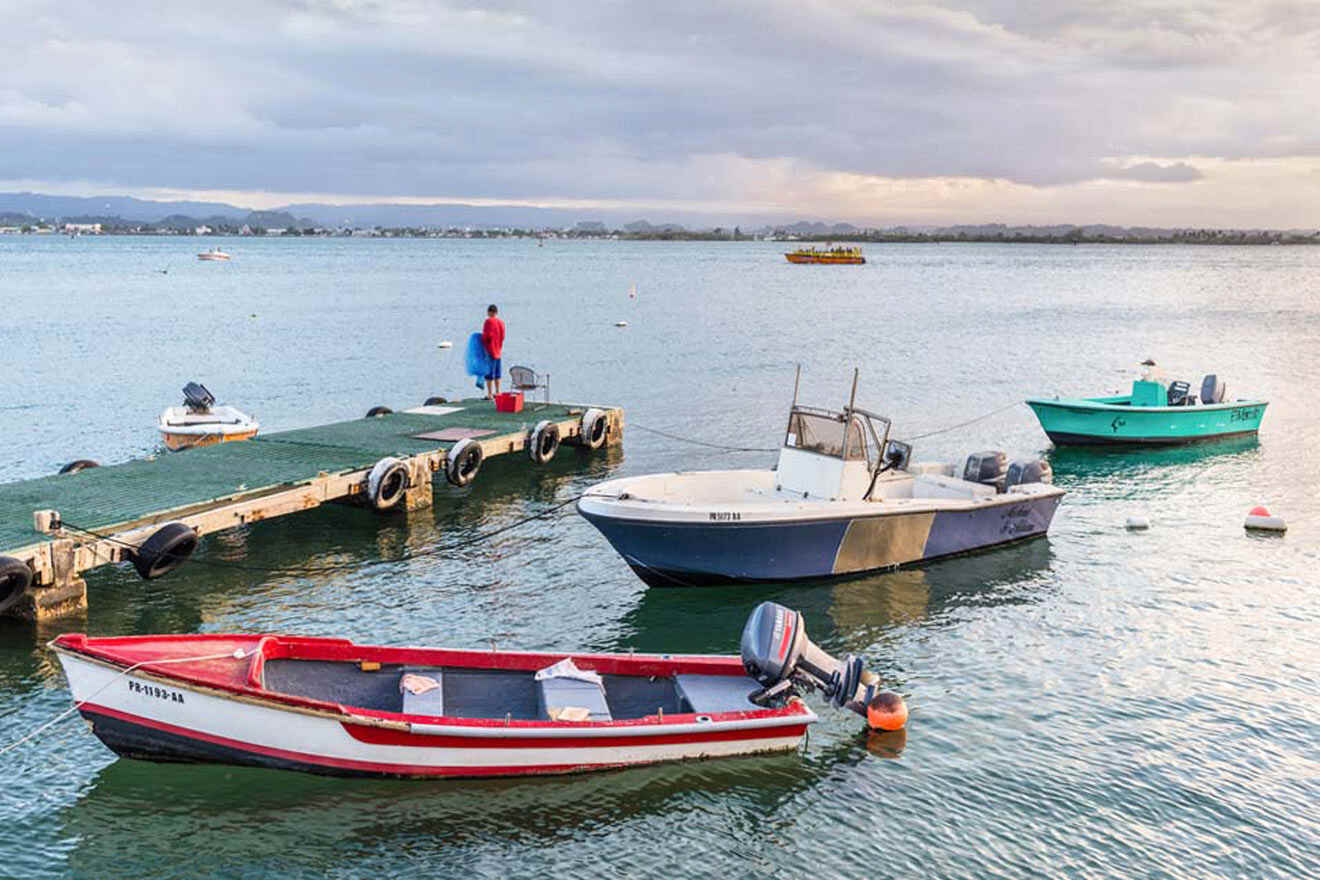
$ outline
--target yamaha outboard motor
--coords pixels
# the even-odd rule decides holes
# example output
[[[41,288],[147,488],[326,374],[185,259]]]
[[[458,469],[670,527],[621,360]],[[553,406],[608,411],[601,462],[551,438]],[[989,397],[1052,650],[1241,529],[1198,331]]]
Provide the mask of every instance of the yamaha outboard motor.
[[[1226,391],[1225,383],[1214,374],[1207,374],[1203,379],[1200,396],[1202,404],[1217,404],[1224,402]]]
[[[970,454],[966,461],[962,478],[967,481],[994,486],[999,492],[1003,492],[1008,461],[1005,452],[996,450]]]
[[[748,674],[763,685],[763,690],[751,696],[753,702],[763,705],[792,694],[794,685],[818,689],[836,707],[851,709],[871,721],[867,708],[881,695],[878,676],[864,669],[862,659],[850,654],[840,661],[826,653],[808,639],[801,614],[776,603],[766,601],[757,606],[747,620],[741,638],[741,657]],[[902,705],[897,695],[883,695],[888,697]],[[902,720],[906,721],[906,708],[902,707]]]
[[[189,382],[182,389],[184,394],[186,407],[193,413],[206,413],[216,401],[213,395],[203,386],[194,382]]]
[[[1048,461],[1041,459],[1033,460],[1016,460],[1009,465],[1005,482],[1005,491],[1017,485],[1031,483],[1052,483],[1052,468]]]

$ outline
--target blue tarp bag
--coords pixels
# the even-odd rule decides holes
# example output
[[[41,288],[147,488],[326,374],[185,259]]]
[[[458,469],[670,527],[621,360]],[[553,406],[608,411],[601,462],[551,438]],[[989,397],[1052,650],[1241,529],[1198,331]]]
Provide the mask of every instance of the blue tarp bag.
[[[469,339],[466,356],[466,373],[476,378],[476,387],[484,389],[486,377],[493,371],[493,362],[486,350],[481,332],[474,332]]]

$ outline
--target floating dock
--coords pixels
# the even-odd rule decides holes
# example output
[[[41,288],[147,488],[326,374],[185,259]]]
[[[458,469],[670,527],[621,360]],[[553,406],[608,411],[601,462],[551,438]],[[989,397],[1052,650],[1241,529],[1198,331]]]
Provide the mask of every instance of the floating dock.
[[[485,457],[524,452],[530,463],[552,457],[560,442],[593,448],[621,443],[624,422],[622,408],[554,403],[530,404],[519,413],[497,412],[485,398],[441,403],[339,423],[261,435],[253,439],[162,454],[152,458],[0,485],[0,613],[39,620],[80,611],[88,605],[83,572],[105,564],[133,561],[144,577],[157,576],[142,560],[165,536],[183,540],[189,554],[200,536],[346,499],[382,510],[430,508],[435,478],[461,485],[473,478]],[[182,562],[186,554],[181,550],[157,564],[161,575]]]

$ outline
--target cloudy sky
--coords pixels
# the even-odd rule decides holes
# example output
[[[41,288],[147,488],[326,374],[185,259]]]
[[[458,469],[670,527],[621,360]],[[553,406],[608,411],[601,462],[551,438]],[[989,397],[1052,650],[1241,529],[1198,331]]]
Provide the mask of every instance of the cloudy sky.
[[[1320,227],[1320,2],[1229,0],[816,0],[448,3],[413,0],[320,0],[211,3],[59,0],[0,0],[0,189],[221,199],[256,208],[301,201],[452,201],[630,209],[656,220],[670,212],[833,219],[872,224],[972,222],[1106,222],[1130,225]]]

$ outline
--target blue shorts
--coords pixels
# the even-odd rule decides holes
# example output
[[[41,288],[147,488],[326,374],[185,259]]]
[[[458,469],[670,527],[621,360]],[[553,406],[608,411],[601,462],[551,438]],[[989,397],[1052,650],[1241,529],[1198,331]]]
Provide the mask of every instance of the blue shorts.
[[[488,380],[497,380],[502,378],[502,358],[493,358],[490,362],[489,370],[485,378]]]

